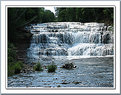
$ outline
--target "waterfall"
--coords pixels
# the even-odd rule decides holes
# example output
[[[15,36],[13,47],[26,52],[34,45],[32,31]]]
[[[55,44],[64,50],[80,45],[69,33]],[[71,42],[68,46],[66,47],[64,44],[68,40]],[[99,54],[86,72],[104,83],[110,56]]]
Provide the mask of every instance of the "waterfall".
[[[39,58],[42,56],[103,56],[112,55],[114,54],[113,35],[113,30],[109,29],[113,27],[109,26],[104,26],[104,23],[89,23],[71,22],[52,22],[50,23],[45,23],[41,24],[31,25],[31,30],[29,25],[29,28],[30,30],[33,35],[31,42],[30,47],[27,52],[28,57],[35,58]]]

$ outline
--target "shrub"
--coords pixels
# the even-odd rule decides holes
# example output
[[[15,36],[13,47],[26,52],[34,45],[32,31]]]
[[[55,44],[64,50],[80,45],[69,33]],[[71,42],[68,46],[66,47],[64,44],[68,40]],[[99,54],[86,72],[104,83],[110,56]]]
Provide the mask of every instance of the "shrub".
[[[8,76],[10,76],[14,75],[14,70],[15,72],[14,68],[14,67],[15,66],[11,65],[12,64],[16,64],[14,63],[8,64]]]
[[[15,74],[19,74],[23,67],[23,63],[20,61],[18,61],[14,63],[13,62],[9,64],[8,65],[8,76],[11,76]]]
[[[23,63],[21,61],[17,61],[16,52],[15,48],[16,50],[16,48],[12,43],[8,43],[8,76],[11,76],[15,74],[19,74],[23,67]]]
[[[57,68],[57,66],[53,64],[52,65],[48,65],[47,70],[48,68],[48,72],[55,72],[55,71]]]
[[[16,64],[14,66],[15,71],[13,72],[16,74],[20,73],[21,69],[22,71],[23,63],[20,61],[16,62]]]
[[[39,62],[34,66],[33,70],[34,69],[36,71],[43,71],[42,66]]]
[[[12,75],[20,73],[21,69],[22,71],[23,63],[20,61],[15,60],[17,59],[16,54],[16,50],[14,49],[16,49],[14,45],[12,43],[8,43],[8,76],[12,76]]]

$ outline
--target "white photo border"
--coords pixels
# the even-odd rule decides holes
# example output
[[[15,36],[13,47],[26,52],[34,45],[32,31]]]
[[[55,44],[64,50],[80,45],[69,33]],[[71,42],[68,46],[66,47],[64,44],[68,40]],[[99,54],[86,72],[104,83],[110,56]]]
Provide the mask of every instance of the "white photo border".
[[[1,14],[2,12],[1,19],[1,55],[5,55],[6,56],[1,56],[1,88],[1,92],[6,93],[27,93],[28,95],[28,92],[32,94],[33,93],[60,93],[62,94],[63,92],[66,93],[71,93],[69,94],[78,93],[76,94],[83,93],[87,93],[85,94],[92,93],[114,93],[118,92],[119,94],[120,90],[120,56],[119,51],[120,53],[120,21],[119,23],[120,15],[120,3],[118,0],[117,2],[111,1],[88,1],[88,6],[87,4],[87,0],[86,2],[84,1],[59,1],[61,2],[55,1],[1,1]],[[114,23],[115,39],[114,41],[116,46],[114,47],[115,52],[114,50],[115,55],[114,60],[116,61],[114,65],[114,88],[97,88],[93,87],[85,88],[82,87],[78,89],[79,88],[61,88],[63,89],[57,88],[51,88],[43,89],[42,87],[38,88],[39,87],[29,88],[8,88],[7,85],[7,69],[4,68],[7,68],[7,48],[7,8],[10,7],[44,7],[42,6],[46,6],[67,7],[113,7],[114,9]],[[63,91],[61,91],[62,89]],[[2,32],[3,31],[5,32]]]

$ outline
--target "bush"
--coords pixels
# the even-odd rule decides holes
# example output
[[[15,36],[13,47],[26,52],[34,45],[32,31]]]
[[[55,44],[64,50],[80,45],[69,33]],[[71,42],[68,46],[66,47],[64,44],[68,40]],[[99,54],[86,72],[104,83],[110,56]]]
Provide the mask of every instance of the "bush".
[[[39,62],[34,66],[33,70],[34,69],[36,71],[43,71],[42,66]]]
[[[47,70],[48,68],[48,72],[55,72],[55,71],[57,68],[57,66],[53,64],[52,65],[48,65]]]
[[[12,75],[20,73],[21,69],[22,71],[23,63],[20,61],[15,60],[17,59],[16,56],[16,50],[14,49],[16,49],[14,45],[12,43],[8,43],[8,76],[12,76]]]
[[[11,76],[15,74],[19,74],[23,67],[23,63],[20,61],[15,62],[17,63],[12,63],[8,64],[8,76]]]
[[[14,70],[15,72],[14,68],[14,67],[15,66],[11,65],[12,64],[16,64],[14,63],[8,64],[8,76],[10,76],[14,75]]]
[[[15,74],[19,74],[22,69],[23,65],[24,64],[20,61],[16,62],[16,64],[14,65],[15,71],[14,72]]]

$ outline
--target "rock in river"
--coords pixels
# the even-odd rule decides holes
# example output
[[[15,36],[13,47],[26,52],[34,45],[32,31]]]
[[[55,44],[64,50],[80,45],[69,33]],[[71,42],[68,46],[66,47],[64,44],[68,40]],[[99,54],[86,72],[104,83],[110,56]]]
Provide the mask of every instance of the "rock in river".
[[[75,67],[73,62],[70,63],[67,63],[62,66],[62,68],[68,69],[72,69],[77,67],[76,66]]]

